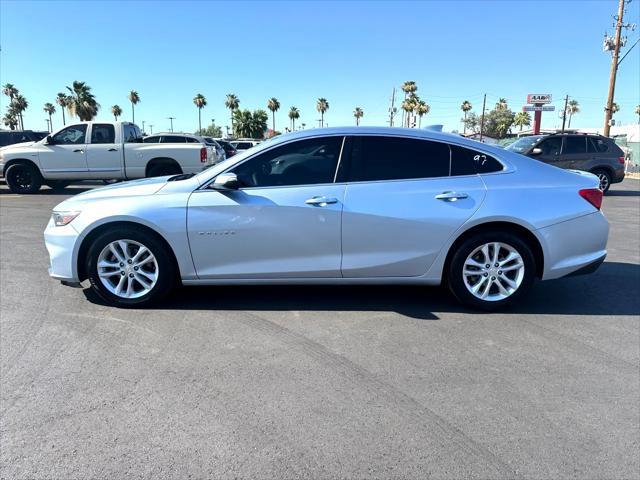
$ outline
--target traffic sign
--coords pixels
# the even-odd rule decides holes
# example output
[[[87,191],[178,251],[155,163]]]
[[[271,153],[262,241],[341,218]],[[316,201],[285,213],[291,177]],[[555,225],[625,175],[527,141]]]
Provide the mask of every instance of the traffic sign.
[[[536,111],[553,111],[555,110],[555,106],[551,105],[543,105],[537,106],[531,105],[527,105],[522,108],[523,112]]]
[[[551,103],[552,99],[552,95],[550,94],[528,94],[527,97],[527,103],[530,104],[544,104]]]

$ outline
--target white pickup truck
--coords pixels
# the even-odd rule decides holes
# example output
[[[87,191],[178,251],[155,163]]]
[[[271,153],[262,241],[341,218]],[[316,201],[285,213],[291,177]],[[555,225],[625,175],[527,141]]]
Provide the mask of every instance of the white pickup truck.
[[[215,163],[216,159],[213,150],[195,140],[191,143],[143,143],[140,128],[129,122],[95,122],[80,122],[67,126],[39,141],[13,145],[0,149],[0,169],[11,191],[15,193],[36,193],[43,183],[53,188],[63,187],[72,181],[93,179],[102,180],[122,180],[187,173],[196,173]]]

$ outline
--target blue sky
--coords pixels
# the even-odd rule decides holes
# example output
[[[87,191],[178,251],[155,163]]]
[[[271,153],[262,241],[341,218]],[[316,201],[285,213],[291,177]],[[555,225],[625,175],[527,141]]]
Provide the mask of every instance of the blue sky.
[[[265,108],[268,97],[278,97],[282,109],[276,113],[276,129],[288,126],[287,110],[295,104],[308,128],[317,125],[316,98],[327,97],[331,106],[325,117],[330,126],[354,124],[353,110],[357,105],[364,109],[363,125],[385,125],[392,88],[409,79],[418,82],[418,94],[432,107],[422,124],[443,123],[447,130],[461,128],[459,104],[467,98],[477,112],[481,107],[484,92],[491,107],[499,97],[507,98],[512,109],[521,109],[527,93],[552,93],[558,111],[565,93],[580,101],[582,112],[573,119],[572,127],[601,127],[609,79],[610,55],[601,51],[604,31],[612,32],[612,19],[618,1],[559,1],[373,2],[190,2],[166,1],[132,2],[0,1],[0,83],[14,83],[31,104],[25,115],[25,128],[44,129],[46,124],[42,107],[74,80],[84,80],[91,86],[102,108],[98,118],[111,119],[110,107],[116,103],[123,108],[125,120],[132,119],[127,93],[134,88],[143,99],[136,109],[136,123],[154,124],[154,131],[169,129],[169,116],[175,116],[174,129],[193,132],[197,127],[197,110],[191,100],[197,92],[205,95],[209,104],[203,111],[203,124],[214,117],[219,125],[229,125],[229,113],[224,107],[225,94],[232,92],[239,96],[242,108]],[[640,45],[622,62],[615,96],[622,109],[615,117],[618,124],[638,121],[633,112],[640,99]],[[627,21],[640,23],[640,0],[635,0],[628,6]],[[543,128],[561,124],[557,113],[543,113]],[[62,125],[59,111],[54,118],[54,129]],[[3,95],[1,106],[3,114],[8,100]],[[632,43],[639,33],[628,33]]]

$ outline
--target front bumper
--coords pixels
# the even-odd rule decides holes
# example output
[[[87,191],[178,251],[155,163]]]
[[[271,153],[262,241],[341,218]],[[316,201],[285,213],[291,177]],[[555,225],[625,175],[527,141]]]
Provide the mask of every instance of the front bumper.
[[[558,278],[579,272],[583,269],[588,270],[588,267],[597,266],[604,261],[609,230],[609,223],[601,212],[599,211],[537,230],[538,235],[542,239],[544,254],[544,265],[543,280]]]
[[[75,252],[79,235],[77,231],[72,227],[73,222],[65,226],[61,227],[55,226],[51,218],[44,232],[45,243],[50,259],[49,275],[58,280],[70,283],[74,283],[79,282],[74,252]]]

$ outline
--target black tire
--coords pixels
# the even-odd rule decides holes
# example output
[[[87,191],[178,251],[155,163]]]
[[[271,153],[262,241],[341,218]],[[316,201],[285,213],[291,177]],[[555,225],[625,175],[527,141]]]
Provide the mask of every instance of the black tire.
[[[148,172],[147,177],[155,177],[182,174],[182,170],[178,165],[164,164],[158,164],[160,165],[155,165],[150,168]]]
[[[55,190],[62,190],[64,189],[72,183],[69,181],[59,180],[57,181],[47,181],[46,184],[48,186],[52,189]]]
[[[86,263],[86,271],[93,290],[103,299],[110,304],[119,307],[144,307],[157,302],[165,297],[175,286],[177,282],[177,269],[172,252],[159,237],[144,230],[133,227],[117,227],[98,236],[88,248]],[[154,286],[145,295],[135,298],[124,298],[113,293],[103,284],[98,274],[97,262],[100,254],[106,246],[117,240],[132,240],[141,244],[151,251],[157,262],[157,280]]]
[[[590,172],[599,177],[600,183],[599,187],[603,192],[603,194],[607,192],[611,185],[611,174],[607,170],[603,169],[597,169]]]
[[[450,290],[457,299],[466,306],[476,309],[487,311],[495,311],[506,307],[519,300],[529,291],[536,276],[536,268],[534,256],[528,244],[514,233],[497,230],[481,232],[466,239],[457,247],[449,263],[446,275],[446,282]],[[481,299],[474,295],[465,284],[463,272],[466,260],[472,252],[483,245],[492,242],[498,242],[510,246],[521,256],[524,266],[524,273],[520,284],[511,295],[503,299],[490,301]],[[497,292],[497,285],[490,287],[490,292]],[[500,271],[500,275],[513,275],[505,272]],[[479,274],[476,282],[481,280]],[[489,274],[483,276],[491,276]]]
[[[11,192],[18,194],[32,194],[37,192],[40,188],[42,184],[42,178],[37,168],[29,163],[16,163],[9,166],[5,173],[6,182]]]

